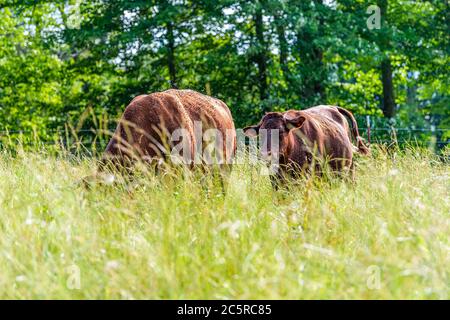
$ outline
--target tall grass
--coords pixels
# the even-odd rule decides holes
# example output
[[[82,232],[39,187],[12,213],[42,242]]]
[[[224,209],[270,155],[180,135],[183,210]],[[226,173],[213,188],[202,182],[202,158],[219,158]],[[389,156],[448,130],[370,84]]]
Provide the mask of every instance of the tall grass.
[[[24,151],[20,149],[13,154],[4,151],[0,156],[0,298],[41,298],[183,299],[205,298],[230,299],[284,298],[295,299],[350,299],[449,298],[449,178],[449,165],[431,154],[413,148],[389,153],[380,148],[369,158],[359,158],[355,182],[339,179],[308,179],[290,183],[280,190],[273,190],[268,177],[260,174],[261,164],[247,164],[234,166],[226,194],[209,175],[179,170],[169,170],[156,174],[141,167],[131,179],[105,177],[87,186],[81,182],[84,177],[95,174],[96,159],[69,156],[65,153],[48,154],[44,151]]]

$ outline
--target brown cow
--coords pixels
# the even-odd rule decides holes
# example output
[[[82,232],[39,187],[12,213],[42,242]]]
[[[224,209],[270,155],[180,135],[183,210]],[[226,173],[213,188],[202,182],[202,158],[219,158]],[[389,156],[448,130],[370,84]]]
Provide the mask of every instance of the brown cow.
[[[346,117],[350,119],[352,123],[351,131],[357,143],[357,150],[364,155],[370,152],[364,144],[358,132],[357,124],[352,114],[345,109],[339,107],[322,105],[303,110],[290,110],[286,112],[267,112],[258,125],[244,128],[244,133],[248,136],[254,137],[260,134],[262,138],[262,158],[278,161],[282,169],[279,176],[287,172],[294,174],[305,171],[311,171],[313,163],[315,171],[321,173],[321,166],[326,159],[333,171],[340,171],[353,168],[352,160],[354,147],[351,142],[350,130]],[[275,138],[279,143],[273,143]]]
[[[230,163],[236,149],[236,138],[234,124],[230,111],[226,104],[220,100],[191,90],[179,90],[171,89],[163,92],[158,92],[147,95],[141,95],[133,99],[126,108],[114,134],[106,149],[104,158],[118,160],[122,163],[126,160],[133,160],[138,159],[150,162],[156,159],[173,159],[172,154],[178,154],[185,163],[191,165],[199,159],[202,164],[205,148],[205,137],[212,128],[213,134],[209,136],[212,144],[217,147],[215,151],[221,158],[214,158],[220,163]]]

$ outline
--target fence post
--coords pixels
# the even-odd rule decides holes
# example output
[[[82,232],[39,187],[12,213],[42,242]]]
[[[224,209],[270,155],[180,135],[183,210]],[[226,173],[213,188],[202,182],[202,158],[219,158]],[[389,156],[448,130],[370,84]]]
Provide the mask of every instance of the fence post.
[[[370,145],[371,141],[371,136],[370,125],[371,127],[370,119],[370,115],[366,115],[367,132],[368,142]]]
[[[431,131],[431,135],[430,144],[429,146],[430,150],[434,151],[436,146],[437,138],[436,139],[436,134],[435,130],[436,128],[434,124],[433,123],[430,127]]]
[[[394,124],[395,124],[395,120],[392,118],[388,120],[389,124],[389,126],[391,138],[393,142],[396,146],[398,146],[397,133]]]

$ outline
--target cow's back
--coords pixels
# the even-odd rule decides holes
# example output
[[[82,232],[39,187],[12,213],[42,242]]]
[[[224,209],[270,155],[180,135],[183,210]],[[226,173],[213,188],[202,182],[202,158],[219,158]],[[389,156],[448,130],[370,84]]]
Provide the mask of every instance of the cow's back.
[[[346,118],[339,112],[336,106],[326,105],[319,105],[304,110],[302,111],[312,116],[317,119],[323,119],[332,121],[341,126],[350,134],[350,130],[349,125]]]
[[[224,133],[228,129],[235,130],[230,110],[226,104],[220,100],[191,90],[178,90],[170,89],[163,93],[178,100],[183,106],[192,122],[201,121],[204,130],[214,128]]]
[[[169,148],[173,147],[170,137],[178,130],[182,129],[183,138],[190,142],[190,150],[192,157],[195,152],[195,143],[198,138],[195,131],[195,122],[200,123],[203,131],[209,128],[215,128],[223,135],[225,144],[225,134],[232,134],[232,151],[225,155],[228,160],[233,154],[236,148],[234,125],[230,112],[226,104],[219,100],[191,90],[178,90],[172,89],[167,91],[138,96],[127,106],[118,125],[113,137],[109,143],[106,150],[107,156],[119,156],[148,158],[159,157],[170,152]],[[224,147],[225,151],[229,150]]]
[[[197,92],[192,90],[178,90],[172,89],[163,92],[169,95],[180,101],[189,117],[194,128],[194,136],[193,141],[199,142],[198,128],[198,124],[201,124],[201,135],[203,136],[207,130],[211,129],[216,130],[221,135],[223,142],[223,147],[222,151],[225,158],[229,163],[236,150],[236,137],[235,128],[231,113],[228,107],[223,101]],[[208,142],[203,141],[203,147],[205,147]]]
[[[318,106],[300,111],[305,116],[306,120],[301,128],[293,130],[292,134],[303,137],[301,142],[308,144],[308,149],[312,152],[314,151],[319,158],[323,159],[328,158],[333,169],[339,169],[343,166],[349,166],[352,159],[352,146],[349,134],[349,126],[344,116],[342,116],[336,108],[332,106]]]

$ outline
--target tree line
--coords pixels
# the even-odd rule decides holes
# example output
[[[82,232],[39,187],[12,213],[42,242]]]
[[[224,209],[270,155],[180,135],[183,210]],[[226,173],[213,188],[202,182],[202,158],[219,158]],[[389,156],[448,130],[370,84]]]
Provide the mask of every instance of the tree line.
[[[87,1],[65,0],[1,0],[0,8],[0,130],[45,130],[62,127],[67,121],[78,121],[90,113],[115,119],[135,95],[172,88],[192,89],[221,98],[230,106],[238,127],[257,121],[265,111],[299,109],[319,104],[335,104],[349,109],[360,116],[368,115],[406,126],[435,126],[448,129],[450,124],[449,107],[449,5],[447,1],[364,0],[215,0],[97,0]]]

